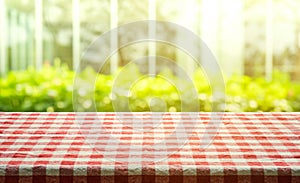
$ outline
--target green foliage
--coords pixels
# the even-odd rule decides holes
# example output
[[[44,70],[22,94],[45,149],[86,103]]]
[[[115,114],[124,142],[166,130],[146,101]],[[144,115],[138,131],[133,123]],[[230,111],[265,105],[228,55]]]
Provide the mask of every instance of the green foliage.
[[[227,82],[226,87],[227,101],[226,99],[227,107],[227,111],[298,111],[300,110],[299,106],[300,102],[299,97],[300,91],[299,84],[291,82],[287,74],[285,74],[275,71],[273,75],[273,81],[267,81],[263,78],[251,78],[247,76],[234,76],[230,78]]]
[[[54,67],[45,65],[41,70],[37,70],[30,68],[24,71],[11,71],[6,78],[0,79],[0,111],[73,111],[72,99],[73,85],[75,73],[57,62]],[[125,93],[111,92],[112,87],[122,87],[124,83],[131,83],[130,78],[122,78],[116,81],[118,74],[114,75],[98,75],[95,85],[95,90],[93,94],[95,98],[95,103],[98,111],[115,111],[114,105],[119,105],[117,109],[122,109],[127,110],[126,106],[122,107],[128,101],[130,111],[181,111],[181,100],[191,90],[190,86],[174,75],[169,70],[165,70],[156,77],[142,77],[137,81],[130,85],[129,92]],[[263,78],[251,78],[247,76],[242,76],[234,75],[226,80],[226,111],[300,111],[300,84],[291,82],[289,76],[275,70],[272,81],[267,81]],[[198,99],[200,106],[200,111],[211,111],[211,88],[204,74],[201,70],[197,70],[194,74],[192,79],[198,94]],[[88,80],[97,74],[90,67],[82,72],[80,76]],[[85,94],[82,102],[82,106],[88,108],[92,103],[90,94]],[[134,71],[136,78],[141,76],[138,70],[131,68],[126,71],[121,71],[130,77]],[[180,87],[174,87],[181,83]],[[172,78],[168,80],[165,78]]]
[[[6,78],[0,79],[0,111],[68,111],[72,111],[72,94],[73,86],[72,88],[74,73],[69,70],[65,65],[60,66],[60,64],[56,63],[55,67],[45,66],[40,70],[36,70],[32,68],[22,71],[11,71]]]

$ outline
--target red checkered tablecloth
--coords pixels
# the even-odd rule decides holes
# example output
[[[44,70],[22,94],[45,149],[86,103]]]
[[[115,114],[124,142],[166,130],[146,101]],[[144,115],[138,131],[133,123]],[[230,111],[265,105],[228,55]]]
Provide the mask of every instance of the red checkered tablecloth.
[[[122,157],[125,161],[113,161],[106,157],[98,150],[92,147],[76,122],[74,113],[6,113],[0,112],[0,182],[35,182],[40,183],[47,182],[51,183],[60,182],[160,182],[226,182],[230,183],[239,182],[269,182],[273,183],[280,182],[300,182],[300,113],[225,113],[222,123],[212,143],[206,149],[200,148],[201,135],[197,133],[198,127],[193,126],[196,135],[191,135],[185,144],[167,158],[156,162],[149,162],[143,152],[138,162],[126,161],[131,145],[137,142],[144,144],[156,142],[148,136],[142,134],[139,139],[131,137],[127,129],[123,127],[121,133],[117,133],[119,138],[123,138],[129,143],[120,143],[118,148],[108,149],[110,141],[103,139],[99,141],[98,148],[103,147],[110,155]],[[173,128],[175,119],[186,114],[184,113],[166,113],[167,117],[162,119],[165,128],[159,128],[162,136]],[[106,127],[114,126],[117,121],[115,113],[101,113]],[[200,126],[208,123],[210,119],[210,113],[198,113]],[[140,113],[137,115],[147,115],[147,113]],[[172,144],[164,142],[168,146]],[[93,118],[92,114],[89,119]]]

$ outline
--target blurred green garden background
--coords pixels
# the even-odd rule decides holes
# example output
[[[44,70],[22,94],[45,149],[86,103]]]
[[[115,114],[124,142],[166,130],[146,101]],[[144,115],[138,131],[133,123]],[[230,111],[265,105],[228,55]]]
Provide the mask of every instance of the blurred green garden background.
[[[296,0],[189,0],[185,1],[173,0],[92,0],[88,1],[78,0],[0,0],[0,75],[0,111],[73,111],[72,93],[75,73],[81,58],[90,44],[102,34],[120,25],[135,21],[151,19],[174,22],[189,29],[200,37],[208,46],[216,57],[224,75],[226,90],[226,105],[223,106],[225,111],[300,111],[300,2]],[[114,111],[112,104],[114,98],[111,93],[113,83],[121,68],[135,59],[153,54],[168,58],[181,66],[192,79],[198,92],[198,99],[201,111],[211,111],[212,99],[212,92],[204,70],[200,68],[190,56],[178,48],[164,43],[156,43],[154,48],[152,43],[142,42],[120,48],[107,62],[100,74],[93,67],[100,63],[90,63],[81,73],[83,77],[98,75],[94,93],[96,106],[98,111]],[[146,77],[133,85],[129,95],[125,96],[130,102],[130,111],[181,111],[181,102],[179,92],[173,85],[162,79],[160,75],[181,79],[172,65],[163,65],[158,62],[141,62],[131,68],[127,75],[142,75],[154,70],[155,77]],[[111,38],[113,44],[118,45],[119,40],[127,38],[121,34]],[[88,99],[81,104],[88,109],[94,102]],[[172,36],[173,31],[168,27],[161,31]],[[154,98],[160,98],[155,102],[149,102]]]

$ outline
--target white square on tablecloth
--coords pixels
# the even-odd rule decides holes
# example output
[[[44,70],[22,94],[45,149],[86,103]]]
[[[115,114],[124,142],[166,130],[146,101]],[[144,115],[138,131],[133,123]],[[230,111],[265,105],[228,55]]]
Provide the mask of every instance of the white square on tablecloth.
[[[223,167],[215,166],[210,166],[210,175],[219,175],[223,176],[224,174],[224,168]]]
[[[113,165],[104,165],[106,166],[102,166],[101,169],[101,176],[110,176],[114,175],[115,171],[115,166]]]
[[[165,175],[169,175],[169,166],[167,165],[156,165],[155,170],[155,174],[158,175],[164,176]]]
[[[277,176],[278,175],[278,171],[277,167],[273,167],[270,166],[266,167],[264,169],[264,175],[273,176]]]
[[[73,168],[73,175],[76,176],[87,176],[87,166],[85,165],[74,165]]]
[[[59,172],[60,165],[47,165],[46,168],[46,175],[49,176],[59,176],[60,174],[60,170]]]
[[[28,165],[20,165],[19,168],[19,175],[22,176],[32,176],[32,166]]]
[[[244,167],[238,167],[237,170],[237,174],[240,175],[251,175],[251,168],[246,166]]]
[[[142,169],[141,165],[128,165],[128,175],[142,175]]]
[[[0,176],[5,176],[6,168],[6,166],[4,165],[0,165]]]
[[[300,176],[300,166],[295,166],[291,167],[292,171],[292,176]]]
[[[183,175],[197,175],[197,169],[196,165],[184,165],[183,168]]]

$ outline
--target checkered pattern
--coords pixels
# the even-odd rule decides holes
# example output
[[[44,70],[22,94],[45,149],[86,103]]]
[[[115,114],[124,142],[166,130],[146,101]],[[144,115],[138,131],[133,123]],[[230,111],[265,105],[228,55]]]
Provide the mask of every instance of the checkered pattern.
[[[123,126],[118,138],[125,138],[118,144],[118,148],[109,149],[110,145],[108,139],[97,140],[97,147],[93,149],[84,134],[86,129],[80,130],[74,113],[6,113],[0,112],[0,182],[36,182],[40,183],[47,182],[51,183],[62,182],[152,182],[226,182],[230,183],[239,182],[269,182],[273,183],[282,182],[300,182],[300,113],[226,113],[223,118],[223,122],[211,145],[204,149],[200,149],[201,135],[201,125],[208,124],[210,117],[210,113],[199,113],[199,120],[201,124],[193,127],[198,135],[191,135],[188,142],[179,150],[169,155],[169,158],[155,162],[148,162],[144,144],[155,144],[155,137],[159,134],[166,136],[174,127],[174,120],[186,113],[166,113],[167,117],[162,120],[163,126],[160,131],[153,131],[153,138],[148,134],[142,134],[138,137],[130,137],[130,131]],[[126,162],[131,144],[142,143],[141,156],[137,162]],[[119,130],[115,126],[118,122],[114,113],[100,113],[104,120],[106,129]],[[105,151],[107,155],[123,158],[124,161],[111,161],[103,156]],[[174,142],[174,138],[163,143],[170,148]],[[93,119],[93,114],[86,114],[86,120]],[[133,116],[128,113],[128,121]],[[147,113],[140,113],[137,115],[147,115]]]

